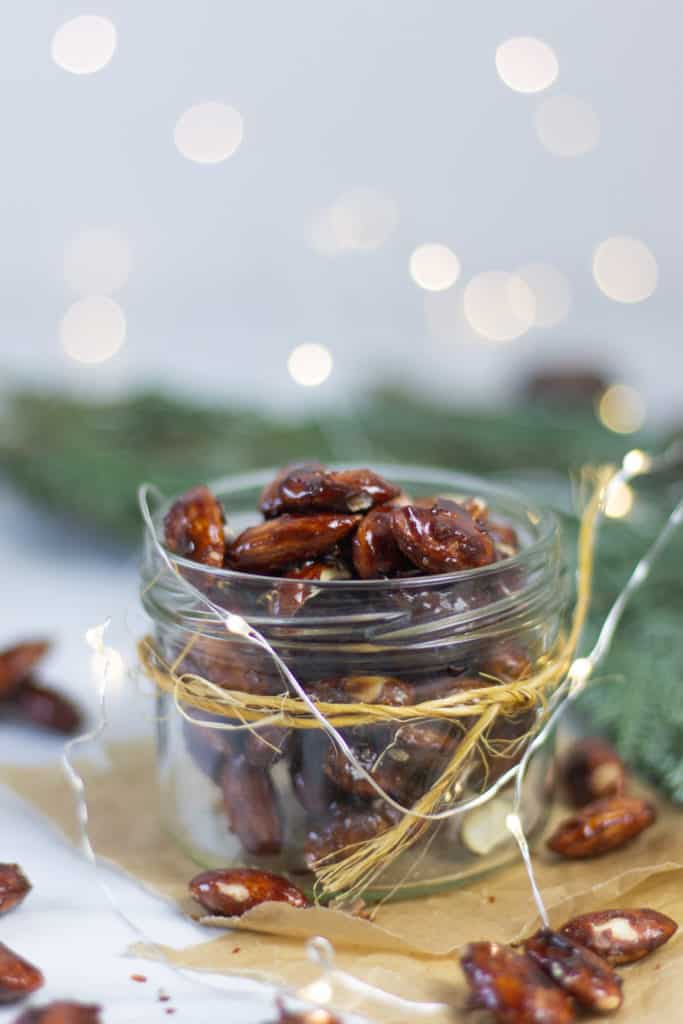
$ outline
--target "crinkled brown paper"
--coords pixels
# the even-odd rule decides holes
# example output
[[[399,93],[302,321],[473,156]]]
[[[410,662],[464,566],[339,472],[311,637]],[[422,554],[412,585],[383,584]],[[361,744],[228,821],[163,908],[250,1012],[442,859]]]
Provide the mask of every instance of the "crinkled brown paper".
[[[254,976],[298,988],[319,978],[319,970],[305,958],[304,939],[323,934],[335,946],[337,967],[374,986],[407,999],[447,1004],[451,1009],[428,1019],[437,1021],[486,1019],[461,1012],[465,996],[455,953],[464,942],[480,939],[515,941],[538,923],[522,863],[467,886],[439,895],[381,906],[373,922],[324,907],[296,910],[285,904],[265,904],[237,919],[206,918],[205,924],[230,930],[218,937],[184,949],[137,947],[136,952],[154,959],[162,955],[179,967]],[[164,834],[159,823],[154,752],[150,744],[111,746],[109,770],[84,761],[81,767],[87,786],[93,844],[99,856],[117,865],[152,890],[177,903],[187,913],[196,914],[197,906],[187,898],[187,882],[198,869]],[[553,926],[576,914],[608,907],[651,906],[683,922],[683,812],[661,804],[657,823],[629,846],[608,856],[585,862],[559,861],[539,844],[535,857],[538,880]],[[625,1004],[617,1019],[624,1024],[683,1021],[683,940],[678,936],[644,963],[624,969]],[[72,840],[77,833],[74,799],[61,773],[52,766],[25,768],[5,766],[0,777],[55,822]],[[376,1020],[398,1021],[400,1012],[339,986],[334,989],[334,1006],[354,1010]]]

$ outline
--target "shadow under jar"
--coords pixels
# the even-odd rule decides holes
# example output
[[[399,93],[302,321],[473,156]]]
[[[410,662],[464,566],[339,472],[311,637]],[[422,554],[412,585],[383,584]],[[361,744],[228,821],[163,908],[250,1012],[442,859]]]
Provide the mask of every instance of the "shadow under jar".
[[[151,535],[146,535],[142,571],[142,601],[154,625],[152,640],[161,658],[179,674],[192,673],[228,690],[275,696],[287,690],[272,656],[240,637],[230,634],[202,598],[243,617],[266,638],[311,697],[318,701],[415,704],[479,687],[507,683],[531,674],[557,643],[568,607],[568,586],[557,522],[551,513],[530,506],[522,498],[476,478],[437,470],[384,466],[376,470],[415,499],[429,495],[473,495],[487,503],[491,520],[516,531],[518,553],[480,568],[439,575],[367,580],[296,580],[211,568],[167,552],[176,572],[169,572]],[[288,873],[304,888],[313,886],[312,863],[388,830],[402,815],[382,799],[320,728],[285,728],[272,724],[255,732],[210,728],[217,723],[238,724],[185,705],[195,724],[178,712],[172,695],[159,691],[158,740],[162,811],[166,828],[195,861],[209,867],[245,865]],[[400,881],[397,897],[413,896],[462,882],[504,864],[516,852],[504,824],[510,789],[482,807],[429,825],[422,837],[385,869],[364,894],[366,901],[384,897]],[[451,723],[431,717],[409,722],[376,722],[339,730],[361,764],[396,802],[409,808],[433,786],[452,758],[471,719]],[[519,760],[537,711],[533,708],[515,716],[499,716],[488,736],[485,755],[477,749],[467,757],[447,796],[454,805],[478,794]],[[274,475],[266,471],[217,481],[210,488],[222,503],[232,532],[256,523],[260,490]],[[547,751],[533,757],[525,787],[521,818],[529,836],[542,826],[550,805],[552,782]],[[152,513],[157,537],[163,545],[163,523],[170,501]]]

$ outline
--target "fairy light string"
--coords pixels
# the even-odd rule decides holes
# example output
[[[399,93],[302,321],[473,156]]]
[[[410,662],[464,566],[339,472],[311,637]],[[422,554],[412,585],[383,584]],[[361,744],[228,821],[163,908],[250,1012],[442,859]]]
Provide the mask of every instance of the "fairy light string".
[[[405,708],[390,708],[380,705],[331,705],[313,701],[267,639],[241,616],[219,607],[180,574],[157,536],[148,502],[153,489],[144,486],[140,493],[141,510],[157,554],[174,579],[217,618],[229,633],[258,646],[272,658],[290,692],[275,699],[227,691],[206,679],[188,674],[179,677],[158,661],[158,654],[142,643],[139,651],[146,670],[162,688],[172,692],[178,712],[201,728],[258,729],[271,723],[323,729],[357,773],[383,801],[402,814],[398,822],[382,834],[341,852],[316,866],[317,884],[325,893],[346,892],[351,900],[377,875],[378,868],[386,866],[423,834],[428,823],[461,815],[489,801],[504,787],[520,777],[519,765],[513,766],[483,792],[458,802],[450,794],[451,786],[470,752],[480,743],[486,744],[486,733],[498,715],[526,703],[540,706],[535,727],[529,732],[523,774],[532,753],[547,739],[549,723],[570,689],[581,679],[585,683],[595,662],[596,651],[588,659],[575,657],[590,602],[595,539],[611,494],[634,477],[667,469],[681,459],[680,445],[675,445],[658,458],[637,450],[627,453],[619,470],[607,467],[592,472],[593,492],[582,518],[579,539],[577,593],[571,630],[561,648],[533,678],[510,685],[478,689],[474,695],[466,694]],[[477,718],[467,731],[446,770],[426,794],[411,807],[405,807],[382,789],[373,774],[363,766],[338,730],[342,726],[382,720],[409,720],[415,717],[444,717],[453,720]],[[207,722],[189,715],[184,703],[233,718],[232,722]],[[623,601],[644,581],[642,565],[636,571]]]
[[[565,680],[552,697],[547,720],[526,748],[522,757],[512,773],[515,781],[513,807],[506,820],[507,827],[517,842],[526,869],[537,910],[545,927],[549,926],[548,914],[537,882],[520,814],[524,780],[530,760],[552,734],[566,710],[585,690],[590,683],[594,670],[607,656],[612,646],[619,624],[629,602],[646,581],[657,559],[683,521],[683,498],[674,508],[652,543],[633,569],[626,583],[612,604],[603,622],[594,646],[587,655],[574,660]],[[604,517],[611,495],[615,490],[639,476],[657,474],[680,466],[683,461],[683,443],[676,442],[660,455],[654,456],[639,450],[632,450],[624,456],[621,467],[614,475],[606,488],[601,500],[596,529]]]
[[[520,814],[523,785],[530,759],[546,741],[566,709],[590,683],[593,672],[609,651],[624,611],[629,601],[646,580],[654,563],[683,519],[683,503],[681,499],[648,550],[638,563],[604,619],[598,638],[588,655],[574,659],[564,679],[549,700],[546,720],[526,749],[520,761],[482,794],[453,807],[439,817],[461,814],[490,800],[511,781],[515,783],[513,808],[506,820],[507,827],[517,842],[526,868],[534,900],[541,920],[547,925],[548,916],[535,878],[532,861]],[[154,949],[161,962],[179,976],[213,992],[227,995],[224,989],[201,980],[171,963],[161,947],[147,936],[121,908],[99,872],[99,863],[90,835],[86,785],[72,758],[79,746],[101,738],[107,722],[105,697],[110,674],[110,649],[104,646],[106,623],[87,632],[88,645],[100,656],[99,721],[92,730],[65,744],[62,760],[64,771],[76,802],[80,844],[83,855],[92,865],[112,909],[139,938]],[[307,953],[310,960],[321,968],[320,986],[309,985],[289,994],[321,1005],[334,999],[334,980],[361,998],[374,999],[400,1013],[427,1017],[443,1010],[443,1004],[404,1000],[336,968],[333,948],[325,938],[317,937],[308,942]],[[629,452],[602,492],[595,528],[603,517],[610,489],[638,476],[666,471],[683,462],[683,445],[677,443],[658,457],[639,451]],[[242,617],[212,606],[230,633],[255,642],[261,637]],[[315,705],[302,690],[301,698],[315,717],[319,714]],[[296,692],[298,683],[283,663],[281,670]],[[335,735],[336,730],[321,716],[320,726]],[[160,553],[168,567],[172,568],[162,547]],[[154,530],[150,515],[147,526]],[[264,650],[273,651],[265,641]]]

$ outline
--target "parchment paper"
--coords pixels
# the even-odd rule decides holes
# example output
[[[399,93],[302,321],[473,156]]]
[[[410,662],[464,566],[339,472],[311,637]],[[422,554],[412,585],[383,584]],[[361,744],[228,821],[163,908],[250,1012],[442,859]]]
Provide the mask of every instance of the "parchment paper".
[[[446,1003],[452,1008],[442,1019],[465,1019],[458,1009],[464,1003],[464,991],[455,953],[464,942],[480,939],[515,941],[538,923],[522,864],[508,867],[483,880],[440,895],[381,906],[373,922],[324,907],[298,911],[284,904],[261,905],[239,919],[204,918],[204,923],[231,930],[204,943],[180,950],[136,947],[136,952],[152,957],[164,956],[180,967],[253,975],[298,987],[319,978],[319,971],[305,959],[303,939],[322,934],[334,944],[340,969],[404,998]],[[199,869],[162,831],[159,820],[154,752],[150,743],[109,747],[110,768],[87,763],[80,766],[86,781],[91,818],[91,837],[99,856],[119,866],[151,890],[179,904],[184,912],[197,916],[198,906],[187,897],[187,882]],[[584,862],[561,862],[539,844],[535,857],[538,880],[554,926],[576,914],[602,908],[646,905],[664,911],[683,923],[683,812],[660,802],[658,822],[629,846],[608,856]],[[625,1006],[617,1018],[626,1024],[683,1020],[683,943],[677,935],[659,954],[626,970]],[[43,812],[72,839],[77,835],[74,799],[61,773],[54,765],[35,768],[2,767],[0,778]],[[397,1020],[397,1011],[361,1000],[342,988],[335,992],[335,1005],[366,1013],[378,1020]]]

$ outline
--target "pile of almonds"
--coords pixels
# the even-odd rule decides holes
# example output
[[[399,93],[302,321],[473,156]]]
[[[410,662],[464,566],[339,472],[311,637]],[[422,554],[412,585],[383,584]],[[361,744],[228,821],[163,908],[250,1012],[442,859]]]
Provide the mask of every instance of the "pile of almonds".
[[[4,944],[0,942],[0,1005],[16,1002],[29,996],[44,985],[44,976],[40,970]],[[40,1008],[27,1009],[15,1020],[14,1024],[100,1024],[99,1007],[71,1002],[55,1002]],[[0,864],[0,916],[21,904],[31,889],[30,883],[17,864]]]
[[[672,919],[654,910],[641,908],[626,910],[605,910],[585,914],[566,923],[558,932],[544,928],[523,943],[523,953],[494,942],[472,942],[462,953],[461,964],[471,991],[469,1007],[491,1010],[499,1024],[568,1024],[575,1019],[576,1007],[592,1012],[609,1014],[622,1006],[622,980],[612,968],[641,960],[671,938],[678,926]],[[654,822],[656,811],[650,802],[626,794],[627,774],[623,763],[609,743],[595,736],[574,743],[563,762],[562,775],[565,792],[578,811],[559,824],[546,843],[552,851],[568,859],[581,859],[602,855],[622,847]]]
[[[612,967],[637,962],[663,945],[677,931],[677,924],[667,916],[651,909],[642,908],[627,910],[606,910],[585,914],[568,922],[558,931],[544,928],[525,941],[522,953],[496,942],[477,942],[469,944],[462,953],[460,962],[471,993],[467,1008],[490,1010],[498,1024],[568,1024],[575,1020],[577,1007],[593,1013],[612,1013],[622,1005],[622,980]]]
[[[677,932],[677,923],[660,912],[646,908],[610,909],[584,914],[569,921],[556,932],[545,927],[525,941],[521,951],[495,942],[472,942],[462,952],[461,965],[471,992],[467,1008],[490,1010],[498,1024],[568,1024],[575,1020],[577,1008],[602,1014],[614,1012],[622,1005],[622,980],[613,968],[639,961],[665,944]],[[639,819],[636,799],[625,796],[627,778],[624,766],[613,748],[602,739],[590,737],[574,744],[562,765],[563,786],[573,803],[584,806],[582,813],[594,829],[595,839],[590,856],[616,848],[635,836],[632,819]],[[285,902],[300,910],[310,905],[305,894],[284,877],[253,868],[227,868],[202,872],[188,883],[191,895],[209,914],[234,918],[265,902]],[[581,840],[581,853],[574,852],[569,838],[558,843],[557,836],[568,837],[576,819],[561,824],[549,844],[565,856],[587,856],[584,850],[590,824]],[[280,1019],[288,1024],[313,1022],[313,1015],[289,1013],[280,1005]],[[609,825],[603,823],[601,808],[613,809]],[[630,818],[624,810],[629,799],[632,803]]]
[[[512,527],[490,520],[486,503],[475,497],[433,497],[414,500],[369,469],[333,471],[313,462],[287,466],[263,489],[259,506],[265,521],[230,539],[226,534],[226,516],[219,501],[206,486],[195,487],[176,500],[165,519],[165,542],[170,551],[213,568],[228,568],[249,573],[305,580],[369,579],[421,574],[440,574],[487,565],[517,552],[518,540]]]
[[[49,643],[43,640],[17,644],[0,652],[0,717],[11,717],[65,735],[72,735],[80,730],[82,719],[81,713],[71,701],[55,690],[42,684],[35,676],[36,667],[49,650]]]
[[[294,616],[315,591],[314,581],[418,577],[489,565],[516,554],[519,542],[513,528],[493,519],[481,497],[437,496],[413,499],[370,469],[330,471],[316,462],[286,467],[262,491],[259,507],[264,520],[233,537],[221,504],[206,486],[197,486],[174,501],[164,520],[164,537],[168,550],[207,567],[280,577],[264,597],[273,616]],[[395,823],[396,815],[319,730],[291,730],[270,726],[250,735],[216,730],[182,721],[187,750],[196,764],[220,789],[228,824],[249,856],[279,855],[288,827],[273,770],[284,759],[288,770],[289,788],[308,818],[302,861],[309,867],[339,850],[377,835]],[[319,702],[407,705],[448,696],[456,692],[522,678],[531,672],[531,657],[522,642],[494,639],[468,649],[467,661],[398,678],[389,674],[355,674],[346,660],[339,675],[322,674],[311,657],[296,671],[310,698]],[[387,723],[342,731],[355,755],[383,789],[404,805],[415,803],[439,775],[463,735],[457,726],[441,721],[417,721],[399,728]],[[236,644],[199,635],[179,664],[179,672],[195,673],[226,689],[262,694],[281,693],[282,681],[276,670]],[[473,766],[472,782],[476,787],[503,774],[512,760],[502,752],[528,731],[534,714],[526,713],[497,722],[489,737],[492,745],[487,765]],[[415,587],[405,598],[431,616],[438,612],[441,596]],[[211,715],[192,712],[211,725]],[[444,605],[447,614],[463,609]],[[370,600],[361,588],[358,601]],[[473,583],[472,602],[480,596]],[[240,600],[239,586],[230,595]],[[208,583],[192,576],[200,587]],[[165,652],[172,661],[177,651]]]

